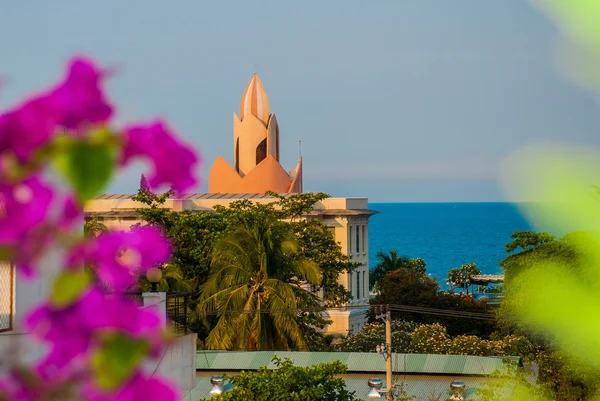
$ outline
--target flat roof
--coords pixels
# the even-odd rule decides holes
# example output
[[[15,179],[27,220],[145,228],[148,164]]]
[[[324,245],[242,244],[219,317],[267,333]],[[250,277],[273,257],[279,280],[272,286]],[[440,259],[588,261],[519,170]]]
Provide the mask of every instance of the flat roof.
[[[196,361],[197,370],[237,371],[246,370],[257,370],[265,365],[268,369],[274,369],[273,357],[292,360],[295,366],[309,367],[315,364],[337,360],[347,365],[349,372],[380,372],[385,370],[385,360],[376,352],[367,353],[359,352],[323,352],[247,351],[216,351],[204,350],[197,352]],[[506,371],[509,367],[506,361],[511,360],[515,362],[519,361],[519,357],[504,357],[460,355],[416,354],[408,354],[392,353],[394,373],[486,376],[496,372]]]

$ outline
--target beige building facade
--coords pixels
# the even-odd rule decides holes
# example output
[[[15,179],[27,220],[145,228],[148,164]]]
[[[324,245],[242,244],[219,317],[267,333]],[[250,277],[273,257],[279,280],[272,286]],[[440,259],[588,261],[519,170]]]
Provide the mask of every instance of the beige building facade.
[[[282,194],[302,193],[302,158],[298,162],[296,168],[288,173],[279,164],[280,131],[275,115],[271,111],[263,84],[255,73],[250,81],[240,101],[240,117],[234,116],[234,161],[232,167],[219,155],[210,170],[208,185],[209,193],[188,195],[166,201],[164,207],[177,211],[213,212],[216,205],[226,206],[235,200],[247,199],[261,203],[274,202],[275,198],[265,194],[268,190]],[[368,307],[369,295],[368,225],[369,217],[377,212],[369,210],[367,198],[329,198],[318,202],[307,218],[318,218],[331,230],[344,253],[350,256],[352,261],[359,263],[359,267],[350,273],[341,275],[338,280],[352,295],[353,301],[344,308],[328,310],[327,315],[333,322],[326,330],[331,333],[345,334],[360,331],[366,322],[365,313]],[[88,202],[85,207],[87,217],[95,217],[111,229],[127,229],[141,221],[135,210],[147,206],[132,200],[132,194],[106,194]]]
[[[368,209],[368,202],[366,198],[327,198],[317,203],[308,218],[319,218],[334,235],[343,252],[351,256],[352,261],[360,263],[359,267],[351,273],[340,275],[339,282],[352,294],[353,300],[347,307],[328,311],[328,316],[334,322],[328,327],[327,332],[343,334],[359,331],[365,325],[365,313],[368,307],[369,292],[368,245],[368,218],[376,212]],[[133,194],[106,194],[88,202],[85,207],[86,218],[96,218],[110,229],[117,230],[129,230],[131,226],[141,222],[140,217],[134,210],[148,206],[132,200]],[[176,211],[213,212],[216,205],[226,206],[235,200],[247,199],[260,203],[274,202],[276,198],[263,194],[195,194],[176,199],[168,199],[163,206]]]

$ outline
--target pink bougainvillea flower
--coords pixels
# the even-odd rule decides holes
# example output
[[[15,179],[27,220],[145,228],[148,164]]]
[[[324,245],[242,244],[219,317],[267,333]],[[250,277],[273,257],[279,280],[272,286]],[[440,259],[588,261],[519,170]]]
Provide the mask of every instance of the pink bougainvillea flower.
[[[11,259],[16,265],[20,273],[27,277],[32,277],[35,270],[35,262],[51,240],[47,227],[50,207],[53,199],[53,193],[51,188],[43,183],[40,178],[34,176],[14,185],[0,182],[0,247],[12,249]]]
[[[70,365],[76,365],[77,360],[83,358],[90,345],[92,334],[85,324],[86,318],[80,313],[81,307],[81,301],[65,309],[58,310],[49,305],[42,305],[32,311],[24,323],[33,336],[39,339],[44,340],[50,344],[50,348],[45,357],[42,364],[48,369],[52,369],[61,370]]]
[[[56,126],[56,119],[52,105],[47,96],[41,96],[28,101],[16,109],[0,115],[0,153],[7,151],[11,151],[17,158],[21,162],[27,162],[36,150],[47,143],[51,138]]]
[[[48,97],[54,111],[57,124],[70,130],[76,130],[86,124],[92,124],[103,123],[109,120],[113,113],[113,108],[106,98],[101,88],[102,79],[108,75],[88,59],[79,57],[73,59],[70,63],[67,75],[63,83],[53,90]]]
[[[64,200],[62,205],[62,209],[60,219],[58,224],[60,229],[67,231],[73,228],[78,225],[80,226],[83,222],[83,214],[81,206],[78,203],[77,199],[75,195],[72,194],[67,196]]]
[[[120,231],[112,231],[106,232],[72,249],[67,258],[67,264],[72,267],[78,267],[84,262],[92,263],[95,267],[97,276],[101,282],[115,291],[122,291],[134,284],[137,276],[145,273],[147,269],[165,263],[171,256],[171,247],[168,241],[157,228],[147,226],[145,227],[137,227],[128,232]]]
[[[154,190],[162,185],[169,185],[176,191],[180,193],[192,187],[196,184],[194,169],[200,160],[192,150],[178,141],[175,136],[168,128],[165,123],[160,121],[145,125],[135,125],[124,130],[125,144],[121,158],[121,164],[125,165],[132,159],[139,156],[148,158],[153,165],[153,170],[148,179],[148,184]]]
[[[140,308],[134,301],[116,294],[106,294],[96,289],[91,289],[72,305],[64,308],[55,307],[50,304],[45,304],[38,307],[29,314],[25,322],[27,328],[33,336],[49,343],[51,347],[40,365],[46,371],[55,371],[59,372],[65,369],[72,369],[80,365],[94,346],[96,335],[104,331],[111,332],[119,331],[134,337],[146,339],[155,351],[161,344],[162,325],[160,319],[153,310]]]
[[[12,260],[21,276],[27,279],[34,278],[37,270],[37,266],[48,247],[52,242],[54,238],[54,233],[50,226],[41,226],[36,230],[22,237],[13,247]]]
[[[86,320],[85,326],[92,330],[115,329],[135,337],[142,337],[148,339],[152,343],[161,335],[161,321],[153,310],[140,308],[135,302],[118,294],[106,294],[97,290],[93,290],[83,298],[78,310]]]
[[[154,377],[148,378],[138,373],[128,382],[115,394],[108,394],[90,385],[85,389],[85,399],[89,401],[134,401],[143,400],[148,401],[152,400],[171,401],[175,401],[179,399],[179,394],[173,384],[159,378]]]
[[[12,246],[22,238],[29,234],[46,220],[53,197],[53,192],[51,188],[43,183],[40,178],[33,176],[15,185],[4,183],[0,183],[0,245],[8,246]]]
[[[0,379],[0,400],[10,400],[11,398],[9,395],[9,387],[4,381]]]
[[[102,71],[89,60],[82,58],[75,58],[70,62],[66,78],[52,90],[32,98],[17,108],[0,115],[0,153],[11,151],[21,163],[28,162],[33,154],[50,140],[59,127],[63,127],[73,132],[90,124],[104,123],[109,120],[113,113],[113,109],[101,89],[101,83],[107,74]]]

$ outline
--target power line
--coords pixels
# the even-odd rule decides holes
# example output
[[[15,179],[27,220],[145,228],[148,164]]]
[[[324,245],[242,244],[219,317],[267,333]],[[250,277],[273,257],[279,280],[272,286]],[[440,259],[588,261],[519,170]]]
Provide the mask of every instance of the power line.
[[[300,312],[326,312],[331,310],[346,311],[344,310],[367,309],[379,306],[384,307],[388,305],[347,305],[349,306],[332,307],[328,307],[286,308],[267,308],[259,310],[236,309],[214,310],[204,311],[200,313],[207,316],[216,316],[228,314],[254,314],[258,313],[263,314]],[[389,307],[391,311],[411,313],[437,315],[437,316],[485,320],[492,321],[497,319],[494,314],[476,312],[460,311],[448,309],[441,309],[394,304],[390,304]]]

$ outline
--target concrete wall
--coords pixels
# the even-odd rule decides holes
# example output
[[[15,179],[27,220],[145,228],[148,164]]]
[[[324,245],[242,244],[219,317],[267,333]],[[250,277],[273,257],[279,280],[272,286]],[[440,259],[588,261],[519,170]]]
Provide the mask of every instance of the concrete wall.
[[[144,366],[144,370],[152,375],[158,375],[167,378],[177,385],[183,394],[196,386],[196,350],[197,334],[193,333],[186,335],[176,337],[173,343],[168,346],[158,360],[154,361],[148,361]]]
[[[144,366],[144,370],[152,375],[159,374],[177,384],[183,393],[195,387],[196,367],[196,354],[197,334],[193,333],[186,335],[175,337],[174,341],[164,350],[160,358],[154,361],[147,361]],[[162,292],[148,292],[143,294],[143,303],[144,307],[152,310],[162,318],[162,325],[168,326],[166,303],[166,293]]]

